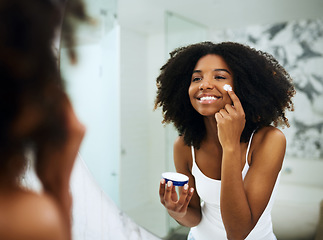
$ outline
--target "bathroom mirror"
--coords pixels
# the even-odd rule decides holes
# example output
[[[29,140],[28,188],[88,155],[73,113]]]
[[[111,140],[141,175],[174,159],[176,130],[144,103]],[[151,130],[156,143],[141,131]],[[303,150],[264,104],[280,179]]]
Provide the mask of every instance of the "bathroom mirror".
[[[141,0],[137,1],[123,0],[84,0],[90,17],[96,20],[94,25],[80,26],[77,31],[77,42],[78,64],[74,66],[69,63],[66,56],[66,49],[62,45],[60,66],[67,83],[67,89],[71,97],[77,113],[87,127],[87,133],[80,151],[82,157],[96,180],[103,190],[120,208],[140,225],[160,237],[164,237],[179,225],[169,217],[159,201],[158,192],[159,181],[162,172],[174,170],[172,155],[173,142],[177,134],[172,126],[161,125],[162,117],[160,110],[153,111],[156,88],[155,80],[170,51],[179,46],[206,40],[217,41],[229,40],[242,42],[271,53],[297,78],[296,85],[298,92],[295,101],[296,111],[290,116],[293,127],[284,130],[288,139],[288,151],[282,176],[284,183],[311,186],[316,189],[323,188],[321,174],[316,173],[318,169],[323,169],[323,115],[322,104],[323,92],[323,74],[321,69],[323,54],[323,22],[322,17],[323,3],[315,0],[305,1],[297,0],[260,2],[253,0],[242,1],[234,0],[205,0],[197,2],[192,0],[162,1]],[[305,170],[310,177],[300,180],[299,176]],[[298,198],[298,188],[293,197]],[[286,205],[280,205],[281,209],[287,209]],[[317,216],[308,216],[309,221]],[[280,216],[276,218],[286,220]],[[315,207],[310,211],[316,211]]]
[[[76,112],[87,128],[87,132],[81,147],[80,152],[89,169],[101,187],[115,202],[119,202],[119,191],[116,187],[119,183],[119,165],[118,161],[120,153],[119,149],[120,133],[120,128],[119,105],[120,101],[119,92],[119,74],[118,70],[119,66],[118,57],[118,26],[116,20],[116,1],[88,0],[83,0],[90,20],[89,24],[82,24],[75,29],[76,41],[75,49],[77,54],[77,64],[72,64],[69,60],[67,54],[67,49],[63,44],[60,51],[60,68],[66,83],[67,90],[70,96]],[[62,35],[68,33],[62,32]]]

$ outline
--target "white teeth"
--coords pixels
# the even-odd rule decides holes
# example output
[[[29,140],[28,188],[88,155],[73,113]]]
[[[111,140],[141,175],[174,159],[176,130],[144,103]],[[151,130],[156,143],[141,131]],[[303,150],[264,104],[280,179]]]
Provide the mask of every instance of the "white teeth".
[[[208,96],[204,97],[201,97],[200,100],[202,101],[211,100],[215,100],[217,99],[213,96]]]

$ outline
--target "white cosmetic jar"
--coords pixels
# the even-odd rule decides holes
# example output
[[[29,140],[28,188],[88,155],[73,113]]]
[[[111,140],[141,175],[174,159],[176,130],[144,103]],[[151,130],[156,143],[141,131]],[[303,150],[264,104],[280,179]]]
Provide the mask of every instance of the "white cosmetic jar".
[[[189,178],[185,175],[180,173],[174,172],[166,172],[162,173],[162,178],[164,178],[167,184],[168,181],[172,181],[173,185],[176,186],[182,186],[189,182]]]

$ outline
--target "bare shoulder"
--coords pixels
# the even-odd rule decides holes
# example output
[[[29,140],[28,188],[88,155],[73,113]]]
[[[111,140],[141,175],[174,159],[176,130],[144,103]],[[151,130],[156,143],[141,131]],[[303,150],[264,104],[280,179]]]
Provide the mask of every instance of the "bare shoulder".
[[[273,150],[275,149],[280,150],[284,150],[285,153],[286,143],[286,138],[283,132],[277,128],[275,127],[269,126],[261,129],[255,134],[255,141],[257,138],[257,149],[264,149],[268,148]]]
[[[258,131],[257,131],[256,135],[258,135],[260,136],[262,141],[275,140],[281,142],[286,142],[286,139],[284,133],[279,129],[275,127],[271,126],[266,126],[268,127],[264,127]]]
[[[284,157],[286,149],[286,138],[283,132],[275,127],[269,126],[263,128],[256,132],[254,139],[255,142],[253,148],[252,154],[255,159],[262,159],[262,164],[266,164],[271,165],[274,167],[280,168],[282,164]]]
[[[37,239],[59,240],[63,240],[67,239],[67,233],[61,213],[55,201],[45,194],[39,194],[28,191],[20,191],[1,199],[2,206],[1,209],[2,214],[1,215],[0,239],[15,239],[19,240],[22,239],[26,240],[30,239],[39,240]]]
[[[187,168],[184,170],[191,169],[192,160],[191,151],[191,147],[185,144],[183,136],[180,136],[175,140],[174,145],[174,161],[176,169],[179,170],[183,171],[184,169],[182,168]]]
[[[183,151],[188,150],[186,149],[190,147],[186,145],[184,141],[184,137],[183,136],[179,136],[175,139],[174,144],[174,149],[179,150],[185,150]]]

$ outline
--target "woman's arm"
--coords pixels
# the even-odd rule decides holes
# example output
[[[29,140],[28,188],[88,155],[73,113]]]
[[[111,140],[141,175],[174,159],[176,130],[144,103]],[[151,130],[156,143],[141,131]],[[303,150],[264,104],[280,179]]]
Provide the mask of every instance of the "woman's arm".
[[[232,91],[228,91],[234,105],[228,105],[218,113],[216,114],[216,118],[218,126],[218,134],[223,150],[221,176],[221,197],[220,199],[222,219],[226,230],[228,239],[244,239],[254,227],[262,214],[268,203],[283,161],[286,147],[286,140],[284,134],[276,128],[272,127],[266,127],[257,131],[253,139],[251,160],[251,165],[247,174],[243,182],[241,171],[243,166],[241,165],[242,161],[240,139],[241,133],[244,127],[244,111],[238,98]]]
[[[178,137],[174,144],[174,160],[176,171],[180,173],[184,174],[189,177],[189,183],[185,186],[179,188],[179,200],[175,188],[170,181],[165,187],[165,181],[163,180],[161,181],[160,190],[160,196],[161,202],[166,208],[170,216],[174,218],[179,224],[189,227],[197,226],[201,219],[200,199],[195,190],[195,183],[194,178],[191,173],[191,164],[192,160],[190,147],[184,144],[183,137]]]
[[[240,151],[234,151],[224,148],[223,153],[221,189],[221,211],[222,217],[227,233],[228,239],[244,239],[254,227],[265,209],[268,203],[278,175],[281,168],[285,152],[286,141],[284,135],[276,128],[269,127],[264,129],[258,133],[257,137],[262,139],[257,144],[257,148],[253,150],[252,157],[252,163],[246,176],[244,181],[242,181],[241,170],[241,160]],[[258,135],[263,134],[262,137]]]

